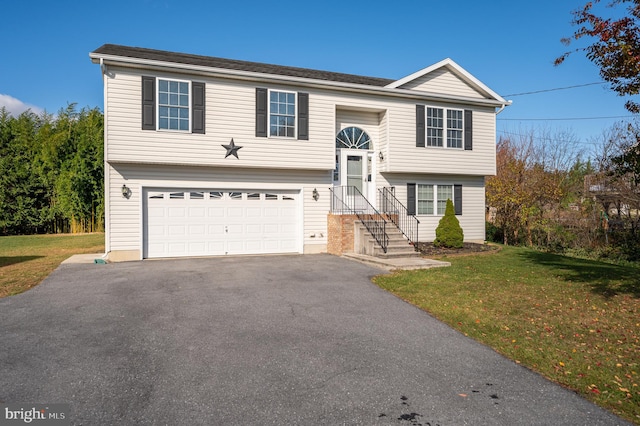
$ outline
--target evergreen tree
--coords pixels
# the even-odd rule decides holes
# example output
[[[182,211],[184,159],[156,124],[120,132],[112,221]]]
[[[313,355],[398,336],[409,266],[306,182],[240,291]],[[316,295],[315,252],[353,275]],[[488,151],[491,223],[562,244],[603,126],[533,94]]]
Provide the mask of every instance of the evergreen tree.
[[[452,201],[448,198],[446,206],[445,215],[440,220],[437,228],[436,229],[436,239],[433,241],[435,246],[451,248],[462,248],[464,237],[463,231],[456,216]]]

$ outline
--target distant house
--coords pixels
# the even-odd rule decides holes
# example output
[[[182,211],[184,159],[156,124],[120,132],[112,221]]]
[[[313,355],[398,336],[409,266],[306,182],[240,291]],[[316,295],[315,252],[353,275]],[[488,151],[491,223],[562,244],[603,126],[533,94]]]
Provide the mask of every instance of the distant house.
[[[640,187],[636,184],[632,176],[618,177],[610,176],[605,173],[600,173],[585,176],[584,181],[584,192],[600,205],[605,213],[609,216],[626,216],[630,218],[638,218],[640,203]]]
[[[485,177],[496,173],[495,147],[496,111],[510,104],[449,58],[401,79],[393,80],[107,44],[90,53],[90,59],[101,67],[104,86],[106,210],[106,250],[111,261],[161,257],[273,253],[314,253],[327,251],[329,213],[345,213],[344,209],[335,209],[335,201],[346,204],[358,193],[379,211],[383,192],[402,204],[385,217],[411,216],[419,220],[419,240],[432,241],[447,199],[452,199],[467,241],[485,240]]]

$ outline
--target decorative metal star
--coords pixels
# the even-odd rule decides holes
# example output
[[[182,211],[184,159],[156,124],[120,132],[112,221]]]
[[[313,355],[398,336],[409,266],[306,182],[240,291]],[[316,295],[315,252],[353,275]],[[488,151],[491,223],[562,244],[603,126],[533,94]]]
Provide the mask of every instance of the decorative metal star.
[[[225,157],[226,158],[230,155],[232,155],[239,159],[237,151],[243,147],[239,146],[236,146],[232,137],[230,144],[226,145],[222,144],[221,146],[225,148],[227,151]]]

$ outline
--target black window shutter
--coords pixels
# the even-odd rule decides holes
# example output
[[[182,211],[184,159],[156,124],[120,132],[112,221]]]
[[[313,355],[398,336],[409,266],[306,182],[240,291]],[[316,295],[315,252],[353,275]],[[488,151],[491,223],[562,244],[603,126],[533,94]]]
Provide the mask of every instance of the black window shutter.
[[[267,137],[267,89],[263,88],[256,88],[256,137]]]
[[[410,215],[415,215],[416,213],[416,184],[414,183],[407,183],[407,214]]]
[[[462,185],[456,184],[458,185],[454,185],[454,197],[453,204],[454,202],[455,215],[462,215]]]
[[[464,150],[472,150],[472,127],[473,129],[472,120],[472,110],[464,110]]]
[[[425,105],[416,105],[416,147],[425,147]]]
[[[155,77],[142,76],[142,130],[156,130],[155,98]]]
[[[309,93],[298,93],[298,140],[309,140]]]
[[[199,82],[192,82],[192,133],[196,133],[205,134],[205,83]]]

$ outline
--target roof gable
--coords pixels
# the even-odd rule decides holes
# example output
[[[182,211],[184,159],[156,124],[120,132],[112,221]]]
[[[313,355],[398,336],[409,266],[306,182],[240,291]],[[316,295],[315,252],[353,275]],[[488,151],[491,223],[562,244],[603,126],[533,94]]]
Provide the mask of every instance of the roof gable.
[[[465,70],[451,59],[448,58],[389,84],[384,87],[388,88],[413,90],[429,92],[453,94],[454,93],[462,96],[483,98],[488,99],[493,99],[503,103],[507,103],[507,101],[489,88]]]

